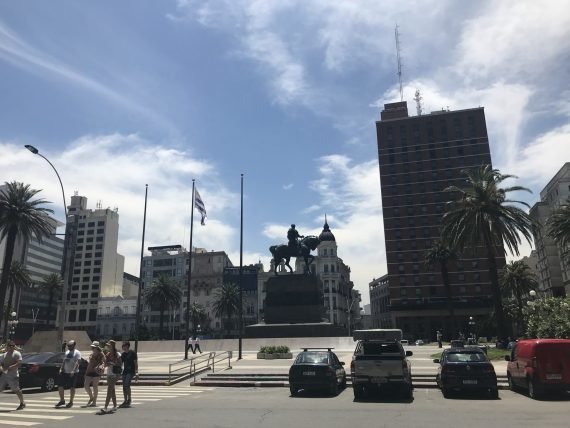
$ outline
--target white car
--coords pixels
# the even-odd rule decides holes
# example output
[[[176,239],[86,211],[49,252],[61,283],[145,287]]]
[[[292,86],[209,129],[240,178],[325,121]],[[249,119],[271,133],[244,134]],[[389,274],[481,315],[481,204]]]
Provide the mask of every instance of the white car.
[[[418,340],[416,340],[415,344],[416,346],[420,346],[424,345],[424,341],[420,339]]]

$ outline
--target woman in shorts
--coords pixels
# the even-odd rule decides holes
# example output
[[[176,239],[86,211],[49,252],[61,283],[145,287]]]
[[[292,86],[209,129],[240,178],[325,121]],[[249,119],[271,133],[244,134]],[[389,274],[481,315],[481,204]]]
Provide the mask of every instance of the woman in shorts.
[[[107,393],[105,403],[105,407],[101,409],[101,413],[108,413],[108,406],[111,399],[113,403],[113,407],[110,411],[113,412],[117,409],[117,403],[115,387],[116,383],[120,379],[122,371],[122,362],[120,353],[116,350],[116,342],[113,340],[108,340],[109,350],[105,355],[106,376],[107,382]]]
[[[96,407],[96,403],[98,394],[98,386],[100,378],[104,371],[105,357],[100,347],[99,342],[95,341],[90,346],[92,350],[86,370],[84,384],[85,389],[89,396],[89,400],[86,407]]]

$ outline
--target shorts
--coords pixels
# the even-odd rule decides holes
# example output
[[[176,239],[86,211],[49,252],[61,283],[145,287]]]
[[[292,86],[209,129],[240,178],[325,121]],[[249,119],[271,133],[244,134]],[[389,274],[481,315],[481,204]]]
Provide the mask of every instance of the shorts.
[[[19,377],[5,376],[7,375],[3,374],[1,375],[0,376],[0,393],[7,387],[5,386],[9,386],[12,391],[15,392],[20,390],[19,383]]]
[[[117,382],[121,377],[121,375],[119,374],[107,374],[106,377],[107,381],[112,381]]]
[[[76,384],[76,378],[77,378],[76,374],[62,373],[58,375],[57,383],[59,387],[68,388],[75,388]]]

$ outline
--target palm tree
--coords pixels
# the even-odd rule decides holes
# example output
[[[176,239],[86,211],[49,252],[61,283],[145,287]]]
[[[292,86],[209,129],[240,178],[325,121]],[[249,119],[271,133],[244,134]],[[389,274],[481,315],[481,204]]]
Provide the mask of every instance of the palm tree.
[[[224,316],[226,317],[227,321],[226,325],[228,329],[228,334],[231,327],[231,322],[234,317],[239,311],[239,288],[236,284],[226,283],[222,285],[222,287],[216,290],[214,296],[213,308],[217,316],[221,318],[223,323]]]
[[[524,202],[507,199],[507,193],[515,191],[530,191],[529,189],[519,186],[500,188],[501,183],[508,178],[516,178],[511,175],[504,175],[489,165],[483,165],[478,168],[462,171],[467,177],[465,190],[454,185],[444,190],[459,194],[458,200],[448,203],[449,208],[443,217],[442,235],[454,250],[460,252],[467,247],[474,248],[482,244],[486,249],[490,278],[493,294],[498,336],[502,339],[507,337],[507,325],[505,324],[496,258],[505,254],[504,243],[508,248],[510,252],[519,255],[518,246],[522,243],[521,235],[532,244],[533,221],[527,213],[513,203],[530,207]]]
[[[207,313],[203,305],[202,305],[195,302],[190,305],[190,321],[192,324],[192,330],[195,335],[197,330],[198,325],[203,325],[205,320],[207,319]]]
[[[18,290],[31,284],[31,279],[29,274],[24,265],[19,262],[15,261],[11,264],[8,282],[9,295],[8,300],[6,307],[5,314],[7,320],[9,315],[14,307],[12,304],[14,293]],[[6,322],[4,326],[4,337],[9,337],[7,336],[8,330],[8,323]]]
[[[160,314],[159,323],[159,336],[161,340],[163,338],[164,314],[166,309],[176,307],[180,305],[182,297],[182,291],[178,283],[174,282],[171,278],[161,274],[152,284],[150,288],[145,291],[144,296],[145,303],[150,306],[158,306]]]
[[[63,288],[63,280],[61,276],[55,272],[44,277],[42,283],[40,283],[40,290],[43,292],[48,294],[48,304],[46,317],[49,323],[51,319],[52,307],[55,299],[59,299],[61,295]],[[55,325],[55,316],[53,319]]]
[[[518,311],[517,316],[517,320],[522,320],[523,314],[523,296],[539,286],[535,275],[527,264],[521,260],[517,261],[512,261],[505,266],[500,278],[503,291],[514,296],[517,303],[517,307]]]
[[[40,190],[31,189],[29,185],[13,181],[15,182],[5,183],[6,188],[0,191],[0,240],[6,238],[5,251],[2,273],[0,280],[0,302],[4,303],[9,280],[9,273],[13,258],[16,240],[19,235],[27,243],[34,236],[40,243],[43,237],[48,236],[51,232],[51,227],[48,215],[54,211],[41,206],[49,202],[43,199],[31,200]],[[3,311],[0,311],[0,324],[2,321]]]
[[[450,318],[451,330],[449,338],[452,339],[456,324],[452,295],[451,285],[449,279],[448,264],[451,260],[456,258],[456,256],[452,250],[440,240],[438,240],[433,242],[432,247],[425,252],[425,263],[429,266],[439,265],[442,279],[444,286],[446,295],[449,314]]]
[[[569,264],[570,262],[570,199],[568,199],[565,204],[563,204],[556,210],[552,214],[547,221],[547,231],[549,236],[552,237],[562,250],[563,252],[563,256]]]

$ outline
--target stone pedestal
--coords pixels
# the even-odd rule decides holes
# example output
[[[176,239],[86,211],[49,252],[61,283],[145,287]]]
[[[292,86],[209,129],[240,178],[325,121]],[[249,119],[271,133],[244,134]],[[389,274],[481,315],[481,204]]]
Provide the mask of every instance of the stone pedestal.
[[[273,277],[268,280],[266,286],[266,296],[264,310],[264,318],[265,324],[302,323],[321,323],[324,314],[323,299],[323,290],[321,281],[315,275],[302,275],[296,274],[292,275],[288,274]]]

